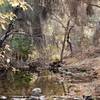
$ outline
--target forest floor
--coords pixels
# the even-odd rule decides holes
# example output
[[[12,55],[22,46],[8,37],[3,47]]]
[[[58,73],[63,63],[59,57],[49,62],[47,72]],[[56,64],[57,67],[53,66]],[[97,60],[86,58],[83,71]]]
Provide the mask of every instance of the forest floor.
[[[47,100],[83,100],[83,98],[83,97],[87,97],[89,96],[95,99],[93,99],[93,100],[100,100],[100,48],[91,47],[86,50],[84,50],[84,53],[78,53],[72,57],[68,57],[64,58],[62,65],[62,69],[61,70],[62,74],[55,74],[49,73],[46,78],[45,76],[41,76],[35,84],[36,84],[35,88],[39,86],[43,91],[44,95],[48,96],[47,97]],[[85,100],[92,100],[92,99],[84,99]],[[75,99],[76,98],[78,99]]]
[[[92,47],[88,48],[88,49],[83,52],[85,53],[77,53],[75,56],[66,58],[65,60],[64,58],[64,65],[63,67],[69,72],[65,77],[64,82],[67,94],[67,96],[70,96],[74,98],[77,97],[83,98],[81,97],[86,96],[92,96],[97,99],[95,100],[100,100],[100,72],[100,48],[97,48]],[[65,95],[65,99],[61,99],[61,98],[58,100],[67,100]],[[67,87],[66,85],[67,83]]]
[[[62,74],[57,73],[55,74],[47,71],[47,72],[45,71],[41,73],[41,76],[34,78],[34,76],[32,82],[31,80],[31,84],[28,88],[28,85],[26,91],[24,88],[22,91],[22,88],[20,93],[18,90],[11,90],[10,90],[9,94],[13,95],[12,93],[16,94],[16,91],[17,91],[19,95],[23,95],[24,92],[24,95],[31,95],[33,87],[34,88],[41,88],[42,92],[43,90],[43,95],[45,95],[47,99],[45,100],[83,100],[83,96],[92,96],[94,98],[99,98],[97,99],[92,99],[95,100],[100,100],[100,48],[89,47],[89,48],[82,53],[78,53],[75,55],[71,57],[67,57],[63,59],[63,63],[61,64],[63,69],[61,69]],[[80,98],[78,99],[67,99],[69,98]],[[5,91],[4,94],[5,95],[6,95]],[[0,90],[1,92],[1,87]]]

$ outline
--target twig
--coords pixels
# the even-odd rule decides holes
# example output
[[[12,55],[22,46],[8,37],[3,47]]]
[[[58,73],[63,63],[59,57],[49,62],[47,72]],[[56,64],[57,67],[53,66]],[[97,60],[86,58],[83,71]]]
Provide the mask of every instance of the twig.
[[[12,33],[13,27],[13,22],[12,20],[8,26],[7,30],[4,35],[0,38],[0,47],[2,47],[2,45],[6,39],[8,37],[10,37],[8,36]]]
[[[62,22],[57,16],[53,14],[53,15],[55,18],[52,17],[51,19],[55,20],[57,22],[62,25],[62,26],[65,30],[66,27]]]
[[[73,52],[72,45],[69,39],[70,39],[70,35],[69,37],[70,33],[70,32],[74,26],[71,26],[68,33],[67,38],[67,44],[68,42],[70,49],[72,55]]]
[[[67,36],[70,23],[70,18],[67,23],[67,28],[65,28],[65,33],[63,43],[61,53],[61,54],[60,58],[61,56],[60,61],[62,61],[63,57],[63,53],[65,48],[65,44]]]
[[[66,90],[64,82],[62,82],[63,92],[64,90],[64,94],[65,96],[67,92],[66,91]]]
[[[56,21],[60,24],[61,24],[64,29],[65,29],[65,33],[63,43],[60,57],[60,61],[62,61],[63,57],[63,51],[64,53],[66,39],[67,39],[67,43],[68,43],[70,47],[71,53],[72,55],[72,46],[70,41],[69,40],[70,37],[69,36],[70,32],[74,26],[71,26],[69,29],[71,19],[69,19],[67,23],[67,27],[63,24],[61,20],[54,14],[52,15],[56,18],[51,18]],[[67,37],[67,35],[68,35],[68,36]]]
[[[85,3],[92,6],[99,8],[100,8],[100,6],[98,5],[86,2],[83,3]]]

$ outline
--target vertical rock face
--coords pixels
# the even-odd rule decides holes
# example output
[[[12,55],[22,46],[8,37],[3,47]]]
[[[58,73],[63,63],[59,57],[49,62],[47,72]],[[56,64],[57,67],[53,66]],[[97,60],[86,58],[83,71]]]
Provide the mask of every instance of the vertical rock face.
[[[72,45],[73,53],[74,54],[78,52],[81,51],[81,41],[83,34],[82,36],[82,31],[81,27],[76,25],[72,31],[71,35],[70,36],[71,41]]]
[[[98,46],[100,43],[100,21],[98,24],[97,22],[96,29],[95,33],[93,37],[93,42],[94,46]]]

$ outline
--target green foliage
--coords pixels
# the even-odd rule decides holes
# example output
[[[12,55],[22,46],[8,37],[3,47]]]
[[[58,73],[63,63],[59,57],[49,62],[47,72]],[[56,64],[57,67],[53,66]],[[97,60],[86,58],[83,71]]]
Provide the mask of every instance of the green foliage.
[[[24,54],[28,54],[29,53],[31,41],[30,38],[29,38],[26,36],[17,34],[17,35],[14,36],[11,40],[11,45],[13,49],[14,47],[14,49],[19,51],[20,53]]]
[[[4,13],[9,12],[10,12],[12,8],[8,1],[6,0],[3,1],[3,4],[0,5],[0,12]]]
[[[12,7],[17,7],[15,6],[19,5],[24,9],[22,10],[27,10],[28,3],[27,5],[26,1],[25,3],[24,0],[0,0],[0,29],[6,30],[6,25],[8,25],[10,20],[12,20],[15,15],[12,13]]]
[[[11,12],[12,7],[7,0],[0,0],[0,29],[1,29],[5,30],[6,28],[5,27],[9,22],[11,20],[13,16]]]
[[[17,71],[14,75],[14,83],[15,83],[17,87],[28,86],[32,78],[32,74],[28,73],[30,72],[21,71]]]

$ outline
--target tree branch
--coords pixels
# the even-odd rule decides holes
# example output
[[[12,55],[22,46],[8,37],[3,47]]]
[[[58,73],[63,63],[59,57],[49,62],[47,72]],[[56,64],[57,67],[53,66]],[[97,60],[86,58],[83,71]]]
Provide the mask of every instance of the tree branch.
[[[13,26],[13,22],[12,20],[8,26],[7,30],[4,34],[0,39],[0,46],[1,48],[3,44],[7,37],[9,37],[9,36],[12,32]]]
[[[87,3],[85,4],[93,6],[99,8],[100,8],[100,6],[98,5],[86,2],[83,3]]]
[[[73,51],[72,45],[70,41],[70,33],[72,29],[74,26],[71,26],[68,32],[67,39],[67,44],[68,42],[70,49],[72,55]]]
[[[67,23],[67,28],[65,28],[65,33],[63,43],[61,53],[61,55],[60,58],[61,56],[60,61],[64,60],[63,59],[63,53],[65,48],[65,44],[67,36],[70,23],[70,18]]]

